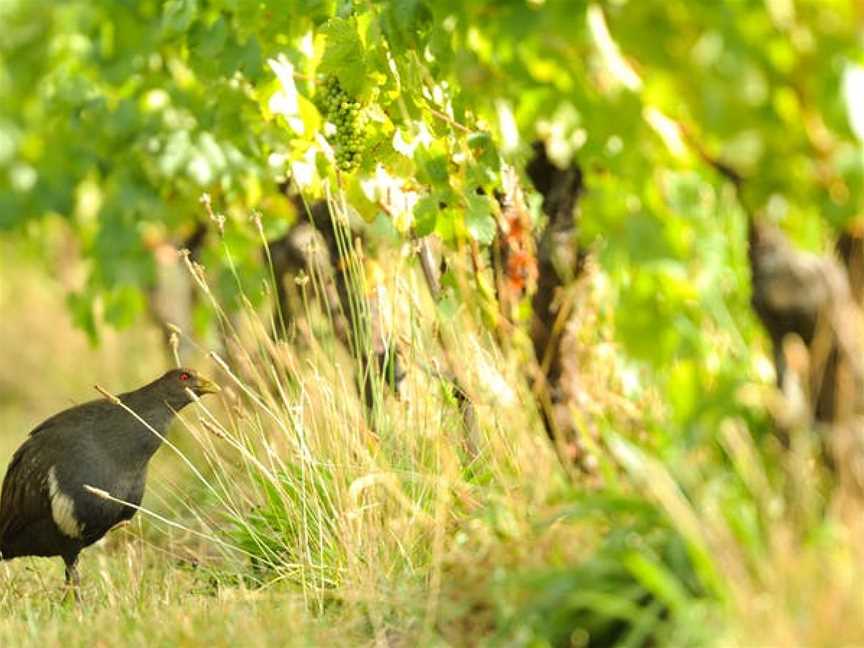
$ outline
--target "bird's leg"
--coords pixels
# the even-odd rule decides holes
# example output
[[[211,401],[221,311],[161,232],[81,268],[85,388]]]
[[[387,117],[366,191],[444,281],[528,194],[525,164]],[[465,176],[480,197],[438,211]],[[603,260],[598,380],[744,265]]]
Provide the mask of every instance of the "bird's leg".
[[[76,603],[80,603],[80,592],[79,594],[80,578],[77,568],[78,560],[78,556],[76,555],[73,557],[64,557],[65,567],[65,582],[67,590],[67,598],[70,594]]]

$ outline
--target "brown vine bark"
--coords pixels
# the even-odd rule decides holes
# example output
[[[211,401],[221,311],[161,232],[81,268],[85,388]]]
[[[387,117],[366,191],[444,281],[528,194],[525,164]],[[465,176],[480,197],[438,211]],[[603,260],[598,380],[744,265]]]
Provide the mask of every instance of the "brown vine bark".
[[[576,208],[579,197],[584,189],[582,171],[576,163],[565,169],[560,169],[551,161],[542,142],[534,142],[534,156],[526,167],[526,171],[533,184],[543,197],[542,209],[548,218],[548,223],[538,242],[538,270],[537,289],[532,299],[533,318],[532,323],[532,340],[536,356],[543,369],[544,378],[553,404],[559,399],[557,392],[561,376],[561,329],[567,314],[560,312],[560,304],[556,299],[561,289],[576,278],[581,270],[584,259],[577,245],[578,225],[576,219]],[[547,421],[547,429],[552,432]]]
[[[779,229],[759,218],[744,201],[745,179],[732,168],[709,155],[691,136],[691,142],[704,161],[732,183],[748,219],[748,255],[751,268],[752,307],[770,337],[778,386],[791,404],[804,398],[803,409],[822,432],[825,461],[829,467],[839,472],[842,479],[860,489],[864,488],[864,353],[861,302],[862,279],[860,238],[852,232],[839,238],[836,248],[845,265],[832,257],[817,255],[795,249]],[[782,438],[784,422],[779,420]]]
[[[857,225],[842,232],[837,242],[836,249],[842,263],[846,270],[853,298],[859,305],[864,305],[864,227]]]
[[[547,434],[556,444],[563,459],[590,469],[589,456],[581,441],[572,410],[577,406],[579,377],[570,375],[579,370],[564,358],[568,352],[563,344],[568,323],[573,315],[573,295],[570,289],[584,269],[585,253],[579,249],[577,208],[579,198],[584,190],[583,172],[575,161],[565,168],[559,167],[549,158],[544,142],[534,142],[534,155],[526,166],[526,173],[543,198],[542,209],[547,218],[546,227],[536,241],[536,289],[532,297],[531,340],[539,368],[534,384],[534,390]]]
[[[192,350],[190,340],[192,321],[192,312],[198,299],[198,293],[190,276],[177,254],[177,250],[188,250],[191,258],[197,260],[206,241],[208,229],[204,222],[198,221],[190,233],[180,242],[178,247],[171,243],[165,242],[157,246],[153,251],[157,268],[155,284],[146,293],[148,313],[152,321],[159,327],[163,341],[163,349],[170,365],[175,362],[172,340],[174,335],[174,326],[179,327],[185,334],[178,339],[178,352],[181,358],[186,357]]]
[[[749,253],[752,275],[752,306],[770,336],[779,386],[783,388],[787,375],[788,365],[784,346],[791,335],[799,338],[809,351],[808,391],[814,420],[825,423],[843,422],[862,410],[861,391],[862,385],[861,348],[855,328],[860,317],[845,270],[835,260],[794,249],[778,228],[756,221],[749,225]]]
[[[268,255],[272,261],[276,284],[276,319],[284,335],[291,326],[300,319],[296,296],[289,287],[294,286],[301,271],[309,275],[314,273],[323,279],[322,305],[332,316],[335,335],[360,363],[359,388],[370,414],[374,407],[375,384],[382,380],[397,393],[405,374],[398,352],[379,325],[379,318],[374,315],[378,307],[376,296],[359,294],[350,276],[351,261],[344,254],[339,242],[355,235],[345,226],[337,223],[326,200],[319,200],[307,206],[301,197],[286,188],[297,210],[298,219],[286,235],[268,244]]]

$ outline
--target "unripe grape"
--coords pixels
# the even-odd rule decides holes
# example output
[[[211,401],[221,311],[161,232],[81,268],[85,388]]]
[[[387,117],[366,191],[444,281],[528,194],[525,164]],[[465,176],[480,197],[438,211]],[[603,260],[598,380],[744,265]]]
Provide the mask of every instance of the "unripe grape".
[[[365,121],[363,116],[361,103],[347,93],[343,88],[335,76],[328,76],[323,82],[321,95],[317,102],[326,120],[333,124],[336,128],[336,132],[327,138],[334,150],[334,156],[338,169],[345,171],[353,171],[359,164],[362,151],[365,140]]]

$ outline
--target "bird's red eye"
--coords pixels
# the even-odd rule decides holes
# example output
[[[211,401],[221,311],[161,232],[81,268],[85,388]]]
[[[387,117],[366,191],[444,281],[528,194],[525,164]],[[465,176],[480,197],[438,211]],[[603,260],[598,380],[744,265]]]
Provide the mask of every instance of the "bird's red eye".
[[[179,375],[179,380],[184,381],[188,381],[190,378],[190,374],[185,372],[184,372]]]

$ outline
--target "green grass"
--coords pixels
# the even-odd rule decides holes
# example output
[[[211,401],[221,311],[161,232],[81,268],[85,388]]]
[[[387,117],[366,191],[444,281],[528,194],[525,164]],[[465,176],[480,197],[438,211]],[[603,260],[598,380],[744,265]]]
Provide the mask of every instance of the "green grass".
[[[133,535],[108,542],[108,547],[92,549],[83,555],[81,567],[86,575],[82,591],[84,602],[79,606],[62,601],[62,570],[58,561],[31,559],[16,561],[3,570],[3,594],[0,598],[0,644],[7,646],[205,646],[260,646],[332,644],[349,646],[362,636],[362,623],[352,630],[350,624],[323,616],[317,618],[307,614],[302,597],[285,591],[272,592],[219,586],[207,574],[195,569],[186,561],[166,556],[163,549],[143,544]]]

